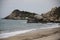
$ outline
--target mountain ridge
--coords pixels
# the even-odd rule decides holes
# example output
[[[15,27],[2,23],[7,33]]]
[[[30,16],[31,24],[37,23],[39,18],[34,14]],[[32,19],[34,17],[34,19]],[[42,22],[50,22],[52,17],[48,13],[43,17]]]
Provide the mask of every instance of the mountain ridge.
[[[12,10],[12,13],[3,19],[10,19],[19,20],[23,20],[27,19],[27,17],[33,16],[38,14],[34,13],[33,13],[25,11],[21,11],[17,9],[16,8],[13,12]]]

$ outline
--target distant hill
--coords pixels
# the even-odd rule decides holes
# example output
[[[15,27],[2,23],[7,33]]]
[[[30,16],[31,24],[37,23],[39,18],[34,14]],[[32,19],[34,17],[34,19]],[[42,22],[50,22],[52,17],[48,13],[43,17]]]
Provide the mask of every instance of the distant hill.
[[[4,19],[8,19],[19,20],[24,20],[29,18],[27,17],[33,17],[33,16],[38,14],[34,13],[33,13],[25,11],[21,11],[17,9],[15,9],[11,14],[4,18]]]
[[[41,22],[51,22],[60,23],[60,7],[54,7],[56,8],[52,8],[49,12],[39,15],[35,15],[34,18],[34,22],[38,22],[36,23]],[[33,20],[31,19],[29,20],[28,18],[28,22],[33,22]]]
[[[49,11],[46,13],[39,15],[38,14],[25,11],[21,11],[17,9],[14,10],[11,14],[4,18],[4,19],[8,19],[19,20],[27,20],[25,19],[29,20],[26,22],[30,23],[34,23],[45,22],[51,22],[60,23],[60,7],[55,7],[53,8]]]

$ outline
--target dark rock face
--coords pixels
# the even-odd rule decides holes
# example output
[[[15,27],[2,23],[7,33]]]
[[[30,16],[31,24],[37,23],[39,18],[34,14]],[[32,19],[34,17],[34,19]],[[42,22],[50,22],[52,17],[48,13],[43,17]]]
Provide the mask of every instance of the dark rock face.
[[[45,14],[41,15],[43,17],[42,20],[48,22],[60,22],[60,7],[54,7],[56,8],[52,8],[51,11],[50,11]],[[40,20],[41,20],[41,19],[40,18]]]
[[[38,21],[36,22],[39,23],[39,22],[44,23],[51,22],[56,23],[60,23],[60,7],[54,7],[56,8],[52,8],[51,11],[48,12],[44,14],[39,15],[35,15],[34,18],[34,22]],[[30,21],[32,22],[31,18]]]
[[[8,19],[19,20],[23,20],[28,19],[28,17],[36,15],[35,13],[31,13],[26,11],[20,11],[17,9],[15,10],[11,13],[11,14],[4,18],[4,19]]]

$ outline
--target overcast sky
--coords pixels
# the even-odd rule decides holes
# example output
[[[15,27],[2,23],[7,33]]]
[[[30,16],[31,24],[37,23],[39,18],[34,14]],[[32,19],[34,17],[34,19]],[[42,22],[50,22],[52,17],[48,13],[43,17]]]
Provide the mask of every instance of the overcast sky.
[[[48,11],[52,8],[58,6],[60,6],[59,1],[60,3],[60,0],[0,0],[0,18],[2,18],[10,14],[13,10],[17,9],[27,11],[37,13],[39,14],[44,13]]]

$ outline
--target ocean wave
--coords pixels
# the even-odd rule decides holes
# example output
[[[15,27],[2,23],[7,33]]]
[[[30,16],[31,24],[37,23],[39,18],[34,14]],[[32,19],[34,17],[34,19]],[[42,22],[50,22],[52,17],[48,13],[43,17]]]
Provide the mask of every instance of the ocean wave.
[[[31,29],[29,30],[17,31],[13,32],[5,33],[0,34],[0,38],[5,38],[17,35],[18,34],[20,34],[28,32],[33,30],[37,30],[35,29]]]
[[[17,35],[18,34],[22,34],[28,32],[35,30],[38,30],[36,29],[31,29],[27,30],[17,31],[13,32],[5,33],[0,34],[0,38],[6,38]],[[60,27],[58,26],[55,26],[51,27],[44,27],[38,29],[44,29],[53,28]]]

